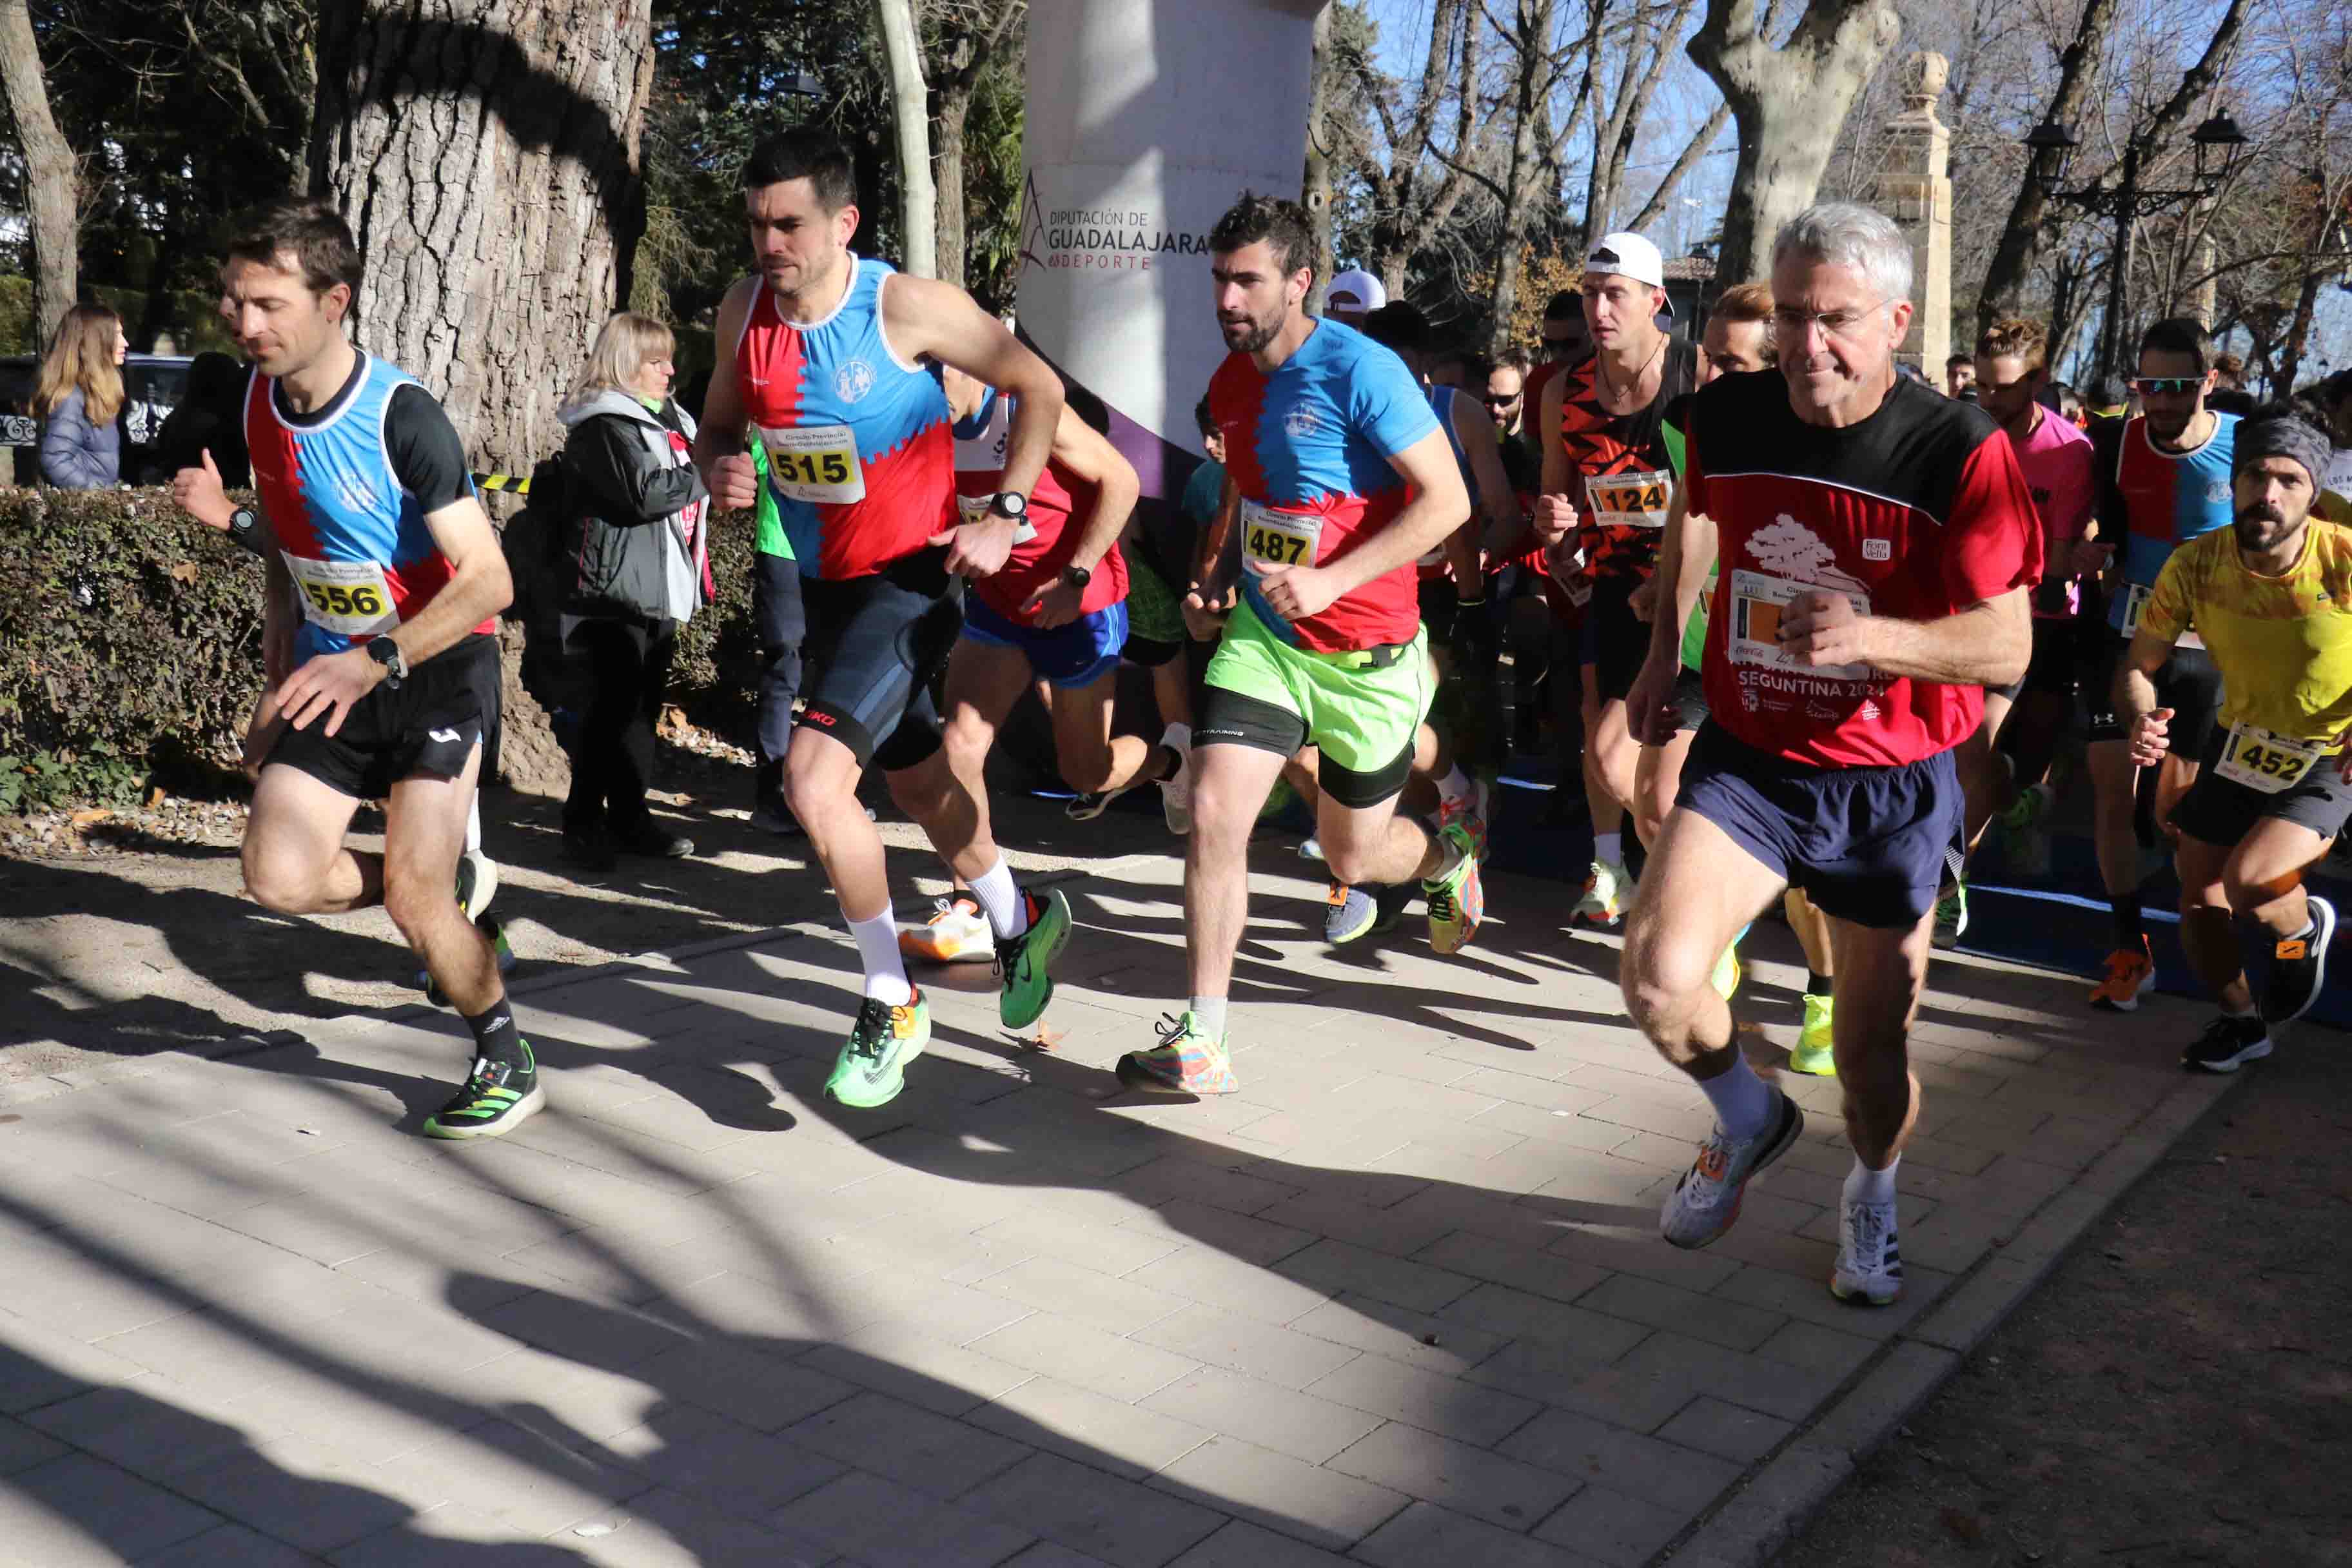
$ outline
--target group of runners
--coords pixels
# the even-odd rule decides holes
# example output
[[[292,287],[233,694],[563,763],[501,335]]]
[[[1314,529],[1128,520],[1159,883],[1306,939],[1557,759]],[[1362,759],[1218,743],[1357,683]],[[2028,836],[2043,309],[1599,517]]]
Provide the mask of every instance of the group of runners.
[[[1964,921],[1966,847],[1994,815],[2030,819],[2076,696],[2091,700],[2091,771],[2119,942],[2093,1001],[2129,1008],[2148,982],[2137,896],[2141,841],[2178,835],[2185,945],[2222,1012],[2183,1059],[2222,1071],[2257,1056],[2319,990],[2335,913],[2301,886],[2352,806],[2352,533],[2314,514],[2331,448],[2308,425],[2203,409],[2210,346],[2181,322],[2149,330],[2137,383],[2147,409],[2099,448],[2039,403],[2047,352],[2026,323],[2001,323],[1979,345],[1977,404],[1951,400],[1895,368],[1911,319],[1909,245],[1885,216],[1849,205],[1813,207],[1778,235],[1770,279],[1727,291],[1697,345],[1675,338],[1657,248],[1628,233],[1593,247],[1570,313],[1551,310],[1542,370],[1494,366],[1481,399],[1429,384],[1426,324],[1351,278],[1349,320],[1310,315],[1312,232],[1296,203],[1247,194],[1211,230],[1207,282],[1225,348],[1202,419],[1223,468],[1202,547],[1174,583],[1133,550],[1136,472],[1067,403],[1058,374],[961,290],[852,253],[858,202],[849,154],[824,132],[798,129],[762,142],[741,175],[754,269],[719,306],[715,368],[690,455],[716,511],[771,505],[800,567],[809,677],[777,784],[832,884],[861,962],[861,1003],[824,1091],[853,1109],[889,1102],[931,1037],[928,1001],[907,960],[992,957],[1009,1029],[1041,1018],[1075,924],[1062,891],[1021,884],[993,835],[982,765],[1012,707],[1042,681],[1059,764],[1088,816],[1121,792],[1152,785],[1183,845],[1188,996],[1117,1066],[1129,1089],[1196,1097],[1234,1091],[1228,991],[1248,908],[1246,846],[1279,777],[1303,786],[1345,937],[1392,924],[1417,894],[1436,953],[1469,945],[1483,917],[1484,801],[1431,715],[1441,674],[1429,624],[1491,628],[1498,573],[1533,574],[1583,638],[1583,771],[1597,841],[1592,876],[1562,923],[1625,926],[1622,982],[1630,1017],[1712,1105],[1717,1124],[1664,1206],[1664,1239],[1698,1247],[1734,1222],[1745,1185],[1801,1135],[1801,1110],[1742,1055],[1731,1023],[1740,933],[1784,895],[1811,970],[1795,1070],[1836,1074],[1852,1151],[1832,1289],[1876,1303],[1900,1291],[1894,1184],[1921,1099],[1904,1044],[1936,938]],[[265,557],[267,696],[248,749],[258,775],[243,862],[256,900],[292,915],[383,904],[477,1043],[472,1071],[424,1130],[445,1139],[501,1135],[545,1105],[539,1068],[506,1000],[473,793],[499,696],[495,621],[512,587],[448,419],[415,380],[353,346],[344,327],[362,268],[347,226],[322,203],[289,203],[260,216],[228,247],[223,307],[255,368],[243,409],[260,510],[237,509],[206,464],[175,479],[180,504]],[[929,921],[900,926],[860,780],[875,767],[957,884]],[[1117,730],[1110,677],[1123,656],[1155,668],[1166,724],[1158,739]],[[2239,964],[2237,919],[2273,946],[2259,1005]],[[344,844],[358,804],[388,801],[382,854]],[[1181,665],[1186,637],[1214,644],[1195,717]]]

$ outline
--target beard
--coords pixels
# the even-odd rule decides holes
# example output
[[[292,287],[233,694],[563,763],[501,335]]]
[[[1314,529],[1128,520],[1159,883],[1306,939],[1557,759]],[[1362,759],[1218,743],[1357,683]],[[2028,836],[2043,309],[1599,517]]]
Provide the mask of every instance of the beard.
[[[2233,531],[2239,547],[2243,551],[2257,552],[2268,549],[2286,533],[2286,521],[2282,513],[2267,503],[2258,503],[2240,509],[2233,517]]]
[[[1281,331],[1285,316],[1279,313],[1267,320],[1252,320],[1237,323],[1220,321],[1221,331],[1229,350],[1254,355],[1269,344]]]

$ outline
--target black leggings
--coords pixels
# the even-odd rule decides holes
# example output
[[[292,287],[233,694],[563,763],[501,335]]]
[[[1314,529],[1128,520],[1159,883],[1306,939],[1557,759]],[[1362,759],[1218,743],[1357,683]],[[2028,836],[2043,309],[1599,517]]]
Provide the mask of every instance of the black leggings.
[[[572,787],[562,812],[567,833],[593,833],[603,827],[622,835],[635,832],[652,824],[646,795],[651,781],[656,724],[675,647],[677,622],[599,619],[582,622],[572,634],[571,644],[583,654],[588,668],[588,699],[573,763]]]

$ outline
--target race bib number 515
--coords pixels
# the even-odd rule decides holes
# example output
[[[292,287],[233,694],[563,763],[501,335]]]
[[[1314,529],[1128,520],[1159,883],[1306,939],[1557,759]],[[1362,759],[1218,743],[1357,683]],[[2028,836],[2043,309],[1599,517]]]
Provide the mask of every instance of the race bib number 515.
[[[330,561],[280,552],[301,594],[306,618],[324,630],[346,637],[371,636],[394,630],[400,623],[382,566],[374,562]]]
[[[790,500],[810,504],[848,504],[863,500],[866,492],[854,434],[847,426],[831,425],[782,428],[761,427],[760,434],[768,456],[772,479],[779,492]]]

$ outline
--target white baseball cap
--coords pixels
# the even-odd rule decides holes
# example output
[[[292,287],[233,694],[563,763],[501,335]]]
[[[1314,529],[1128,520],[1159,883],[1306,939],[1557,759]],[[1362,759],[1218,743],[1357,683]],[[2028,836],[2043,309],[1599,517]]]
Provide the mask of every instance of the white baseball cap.
[[[1641,235],[1629,232],[1616,232],[1603,236],[1586,258],[1585,270],[1618,275],[1654,288],[1664,289],[1663,258],[1655,246]],[[1673,316],[1671,300],[1661,313],[1669,317]]]
[[[1360,268],[1349,268],[1337,273],[1331,279],[1326,289],[1326,309],[1344,308],[1350,310],[1366,312],[1384,307],[1387,302],[1385,289],[1377,278]]]

